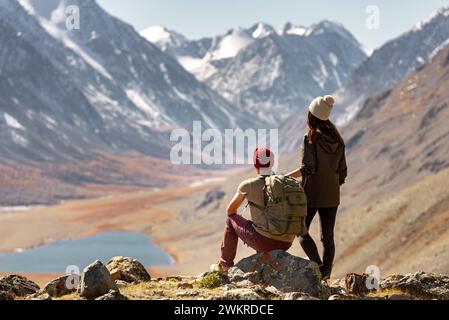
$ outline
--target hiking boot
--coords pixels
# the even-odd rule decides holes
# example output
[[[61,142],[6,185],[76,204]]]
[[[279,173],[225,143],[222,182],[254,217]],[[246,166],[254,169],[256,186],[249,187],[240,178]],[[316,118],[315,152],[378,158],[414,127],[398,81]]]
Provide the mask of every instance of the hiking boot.
[[[326,281],[325,282],[330,279],[332,271],[333,270],[328,270],[324,269],[324,266],[322,265],[320,266],[320,270],[322,277],[322,281]]]
[[[220,263],[212,264],[210,267],[210,272],[216,272],[222,275],[228,275],[228,272],[230,268],[224,266],[219,262]]]

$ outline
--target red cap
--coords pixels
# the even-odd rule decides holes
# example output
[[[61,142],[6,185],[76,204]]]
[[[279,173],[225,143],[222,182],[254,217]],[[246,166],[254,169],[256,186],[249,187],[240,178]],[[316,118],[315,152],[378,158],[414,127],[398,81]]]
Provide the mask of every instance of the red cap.
[[[254,166],[256,169],[265,168],[269,168],[273,167],[274,163],[274,155],[269,148],[265,147],[261,148],[256,148],[253,159]]]

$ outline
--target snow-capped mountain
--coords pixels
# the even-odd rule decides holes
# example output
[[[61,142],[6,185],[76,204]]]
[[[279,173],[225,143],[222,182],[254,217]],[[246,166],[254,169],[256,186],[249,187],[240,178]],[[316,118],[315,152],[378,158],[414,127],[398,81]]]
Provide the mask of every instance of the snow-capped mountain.
[[[68,157],[87,158],[91,149],[115,151],[136,150],[145,154],[168,157],[167,135],[171,129],[180,127],[189,128],[194,120],[202,121],[203,126],[218,129],[251,126],[253,121],[242,112],[187,72],[172,58],[144,39],[129,25],[109,15],[92,0],[0,0],[0,72],[2,80],[0,84],[0,121],[2,140],[0,144],[2,155],[21,160],[50,160]],[[68,31],[65,26],[65,8],[73,3],[80,8],[81,29]]]
[[[389,87],[394,84],[410,72],[418,68],[431,58],[449,39],[449,7],[444,7],[434,14],[428,19],[418,23],[409,31],[399,37],[388,42],[380,48],[374,51],[372,55],[357,69],[348,81],[347,85],[338,92],[337,106],[341,114],[338,120],[339,124],[344,125],[348,123],[358,112],[363,106],[366,99],[371,96]]]
[[[163,38],[176,39],[179,35],[168,30],[154,27],[142,33],[146,38],[177,59],[181,65],[228,100],[242,109],[250,111],[259,118],[275,126],[296,112],[303,112],[305,107],[315,96],[332,92],[343,86],[347,78],[366,57],[362,47],[354,37],[341,25],[327,20],[309,27],[298,26],[287,23],[277,29],[265,23],[258,23],[248,29],[236,28],[220,36],[193,41],[183,41],[173,45],[174,41],[166,41],[161,45]]]

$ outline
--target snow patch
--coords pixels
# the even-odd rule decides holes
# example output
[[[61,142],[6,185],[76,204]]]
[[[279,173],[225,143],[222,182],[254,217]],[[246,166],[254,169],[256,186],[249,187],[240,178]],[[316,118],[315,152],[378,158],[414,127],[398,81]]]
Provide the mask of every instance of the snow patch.
[[[140,35],[148,41],[159,46],[164,48],[168,46],[172,46],[177,47],[181,46],[183,43],[187,42],[187,38],[182,35],[168,29],[162,26],[152,26],[140,32]]]
[[[13,117],[7,113],[4,113],[4,117],[5,121],[8,126],[13,128],[16,129],[21,130],[25,130],[25,128]]]
[[[443,48],[449,45],[449,38],[447,39],[443,42],[436,48],[433,51],[430,55],[429,58],[430,59],[434,58]]]
[[[336,67],[339,61],[337,56],[333,53],[330,53],[329,56],[330,60],[334,67]]]
[[[26,138],[19,134],[15,131],[11,131],[11,137],[14,143],[15,143],[23,147],[27,147],[29,146],[29,142]]]
[[[256,30],[252,33],[252,37],[256,39],[258,39],[266,37],[272,34],[272,30],[266,25],[263,23],[259,23],[257,26]]]
[[[290,35],[294,35],[303,36],[307,35],[308,31],[308,28],[300,26],[292,26],[286,33]]]
[[[77,44],[68,36],[66,32],[60,29],[55,25],[51,22],[41,17],[38,17],[39,21],[42,26],[52,37],[61,42],[68,48],[70,49],[80,56],[84,61],[101,74],[113,82],[113,77],[108,73],[104,67],[93,58],[82,48]]]
[[[200,68],[204,63],[203,59],[194,58],[189,56],[180,56],[176,59],[178,59],[178,61],[184,68],[185,69],[190,72],[194,71],[196,69]]]
[[[231,34],[224,37],[220,43],[218,49],[212,53],[213,60],[217,60],[235,57],[240,51],[252,43],[254,40],[246,31],[240,28],[238,28],[233,30]]]
[[[55,24],[65,23],[66,18],[66,14],[65,11],[66,7],[64,1],[61,1],[56,9],[52,12],[51,17],[51,22]]]
[[[336,122],[337,126],[342,127],[344,127],[348,125],[356,116],[361,108],[363,102],[365,98],[366,97],[362,95],[360,98],[346,108],[343,114],[338,117]]]
[[[126,89],[125,91],[128,98],[140,109],[153,118],[157,118],[160,114],[152,105],[147,102],[147,98],[146,100],[137,90],[133,89]]]
[[[141,32],[140,35],[149,41],[153,43],[165,43],[169,41],[171,35],[170,34],[166,28],[162,26],[151,26]]]
[[[441,15],[445,17],[448,17],[449,15],[449,5],[445,5],[447,6],[444,6],[437,11],[433,13],[427,18],[415,24],[416,25],[412,28],[412,32],[416,32],[422,30],[425,26],[429,24],[436,18]]]

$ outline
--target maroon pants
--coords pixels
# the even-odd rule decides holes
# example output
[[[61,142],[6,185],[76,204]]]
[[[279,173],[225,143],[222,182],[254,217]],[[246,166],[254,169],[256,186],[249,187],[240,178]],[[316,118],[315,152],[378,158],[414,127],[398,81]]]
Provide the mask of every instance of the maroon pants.
[[[234,260],[236,256],[237,247],[239,238],[247,245],[259,252],[269,252],[275,250],[287,250],[291,247],[292,243],[270,239],[258,233],[255,229],[252,221],[247,220],[240,215],[234,214],[228,218],[221,247],[221,264],[226,267],[232,267],[234,264]]]

